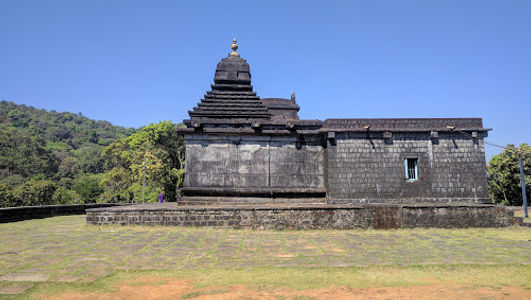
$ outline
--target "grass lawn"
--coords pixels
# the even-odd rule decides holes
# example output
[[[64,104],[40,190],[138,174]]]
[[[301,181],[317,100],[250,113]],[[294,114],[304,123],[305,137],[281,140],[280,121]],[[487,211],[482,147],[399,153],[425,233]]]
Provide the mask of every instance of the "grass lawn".
[[[86,225],[84,216],[67,216],[0,224],[0,298],[20,299],[60,296],[64,298],[131,298],[128,291],[142,299],[148,299],[155,291],[174,299],[207,299],[215,296],[220,299],[249,298],[294,299],[321,299],[328,295],[338,299],[343,295],[347,299],[373,289],[375,294],[364,295],[378,299],[377,295],[412,298],[423,289],[436,288],[448,296],[467,295],[473,291],[477,297],[512,298],[531,298],[531,228],[521,227],[498,228],[383,230],[262,231],[201,228],[131,226],[127,227]],[[413,286],[416,290],[403,290]]]

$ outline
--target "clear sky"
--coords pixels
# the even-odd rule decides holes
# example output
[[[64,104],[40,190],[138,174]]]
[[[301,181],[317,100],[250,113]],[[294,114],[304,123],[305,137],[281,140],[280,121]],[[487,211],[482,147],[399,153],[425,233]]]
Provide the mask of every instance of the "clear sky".
[[[461,1],[272,1],[145,1],[77,0],[53,1],[0,0],[0,98],[49,110],[79,112],[90,118],[106,120],[118,125],[138,127],[162,120],[182,121],[210,87],[217,62],[229,53],[232,37],[237,36],[240,55],[250,63],[254,90],[262,97],[289,97],[293,91],[301,108],[300,117],[308,119],[394,117],[483,117],[484,127],[493,128],[486,140],[498,144],[531,142],[531,1]],[[499,152],[487,147],[487,158]]]

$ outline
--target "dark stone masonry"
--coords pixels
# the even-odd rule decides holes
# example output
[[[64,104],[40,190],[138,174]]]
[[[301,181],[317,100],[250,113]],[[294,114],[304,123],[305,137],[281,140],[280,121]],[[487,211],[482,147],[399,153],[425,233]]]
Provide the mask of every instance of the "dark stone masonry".
[[[304,203],[442,203],[490,203],[487,193],[486,167],[483,141],[489,129],[484,128],[480,118],[353,119],[300,120],[297,114],[300,108],[293,93],[290,99],[272,98],[260,99],[253,90],[249,64],[236,53],[237,47],[234,42],[232,53],[217,65],[212,90],[207,92],[201,102],[189,112],[190,120],[183,120],[187,127],[179,130],[186,140],[186,175],[180,203],[184,205],[203,204],[261,204],[265,202]]]
[[[175,203],[144,204],[122,207],[102,208],[87,210],[87,223],[102,225],[108,224],[131,225],[203,226],[242,229],[243,228],[260,229],[346,229],[365,228],[386,229],[424,227],[448,228],[487,227],[503,227],[522,223],[520,218],[515,218],[512,212],[508,213],[504,207],[494,205],[474,204],[446,204],[442,205],[428,204],[375,204],[353,205],[336,205],[258,206],[254,205],[220,206],[180,206]]]
[[[28,206],[18,207],[10,207],[0,208],[0,223],[4,223],[34,219],[45,218],[67,215],[80,215],[85,214],[86,209],[106,207],[116,206],[120,204],[99,203],[101,204],[79,204],[57,205]]]
[[[301,120],[298,115],[299,107],[294,93],[289,99],[277,98],[261,99],[253,89],[249,64],[235,51],[239,48],[234,40],[232,53],[218,63],[211,88],[189,113],[190,119],[182,121],[187,127],[178,129],[186,143],[186,165],[184,185],[177,205],[132,206],[125,208],[95,209],[87,211],[87,222],[95,224],[132,224],[231,227],[235,228],[298,229],[331,228],[335,229],[356,228],[464,227],[501,227],[521,222],[502,207],[488,205],[486,166],[483,141],[490,129],[484,128],[480,118],[347,119]]]

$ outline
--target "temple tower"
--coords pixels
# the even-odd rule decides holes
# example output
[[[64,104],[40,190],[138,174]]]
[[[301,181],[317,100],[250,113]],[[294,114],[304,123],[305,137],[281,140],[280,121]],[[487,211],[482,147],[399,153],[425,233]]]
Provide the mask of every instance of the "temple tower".
[[[309,203],[324,203],[326,192],[325,185],[323,141],[319,132],[323,122],[316,120],[299,120],[297,113],[299,109],[293,94],[292,99],[273,98],[263,100],[258,97],[251,84],[250,65],[236,51],[238,47],[234,38],[231,53],[217,64],[213,84],[200,103],[189,112],[190,119],[183,122],[188,127],[180,130],[186,140],[186,173],[180,204],[243,204],[288,203],[300,202]]]

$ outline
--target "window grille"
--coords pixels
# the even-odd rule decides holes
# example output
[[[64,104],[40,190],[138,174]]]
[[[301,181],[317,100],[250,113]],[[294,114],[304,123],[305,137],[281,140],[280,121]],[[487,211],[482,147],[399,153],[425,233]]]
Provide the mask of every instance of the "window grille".
[[[406,180],[414,181],[418,180],[418,159],[416,158],[406,158],[404,162],[405,168],[405,172]]]

